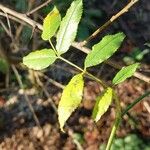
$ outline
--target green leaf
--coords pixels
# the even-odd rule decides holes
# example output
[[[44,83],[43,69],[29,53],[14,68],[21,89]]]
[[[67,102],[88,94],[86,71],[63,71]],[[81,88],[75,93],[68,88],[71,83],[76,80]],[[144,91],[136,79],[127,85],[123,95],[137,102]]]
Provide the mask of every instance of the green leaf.
[[[57,58],[57,56],[56,56],[54,51],[51,49],[41,49],[43,50],[39,50],[32,52],[26,56],[24,57],[23,58],[23,64],[30,68],[30,69],[39,70],[47,68],[47,67],[53,63],[54,63],[54,62]]]
[[[59,12],[57,8],[55,6],[54,9],[48,14],[44,20],[43,27],[43,29],[42,36],[41,36],[43,40],[49,40],[53,35],[54,37],[54,35],[58,28],[61,22],[61,17]]]
[[[21,41],[24,45],[28,44],[31,39],[32,33],[33,32],[31,28],[27,26],[24,26],[21,33],[20,37]]]
[[[112,100],[113,91],[112,89],[108,87],[105,91],[104,89],[104,91],[101,95],[97,97],[95,106],[94,107],[92,115],[92,118],[97,122],[105,112],[106,112],[110,105]]]
[[[5,74],[6,74],[9,68],[8,62],[4,59],[2,58],[0,58],[0,72],[4,73]]]
[[[85,60],[85,66],[86,68],[89,67],[97,65],[101,63],[106,60],[114,54],[120,46],[125,37],[126,36],[122,33],[118,33],[113,35],[108,35],[103,38],[100,42],[92,47],[92,51],[88,54]]]
[[[113,79],[113,81],[112,81],[114,85],[118,84],[122,82],[133,75],[139,65],[139,63],[135,63],[135,64],[130,65],[126,67],[123,67],[116,75]]]
[[[64,132],[63,127],[65,123],[72,113],[80,104],[82,99],[84,83],[82,74],[77,74],[79,75],[74,76],[69,83],[65,88],[62,94],[62,96],[58,106],[58,119],[60,124],[60,128],[62,132],[63,130]]]
[[[82,6],[83,8],[82,0],[77,0],[73,1],[71,5],[61,23],[60,28],[57,35],[57,41],[56,48],[59,54],[62,54],[66,52],[69,48],[71,44],[74,40],[76,36],[78,25],[82,15]]]

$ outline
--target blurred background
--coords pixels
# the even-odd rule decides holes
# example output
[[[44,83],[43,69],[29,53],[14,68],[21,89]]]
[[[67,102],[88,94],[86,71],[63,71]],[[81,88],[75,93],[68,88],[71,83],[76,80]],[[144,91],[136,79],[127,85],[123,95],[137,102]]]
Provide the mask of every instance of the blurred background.
[[[81,105],[73,114],[68,121],[65,134],[60,132],[57,117],[56,109],[61,96],[62,90],[74,74],[78,73],[78,71],[65,63],[58,61],[48,68],[40,72],[31,70],[22,65],[22,57],[26,55],[33,50],[38,50],[46,47],[50,47],[48,43],[41,40],[41,32],[22,22],[22,20],[18,21],[12,20],[5,17],[5,12],[0,10],[0,149],[5,150],[23,150],[27,149],[32,150],[72,150],[76,149],[95,150],[103,150],[108,139],[115,116],[115,106],[113,103],[108,110],[96,125],[91,118],[92,109],[95,103],[95,99],[103,89],[99,84],[88,78],[85,79],[85,84],[83,100]],[[131,64],[135,62],[140,62],[141,64],[138,71],[140,74],[139,78],[134,77],[127,80],[115,88],[120,97],[122,109],[123,109],[150,88],[148,81],[150,76],[150,1],[146,0],[140,0],[125,14],[99,34],[96,38],[90,41],[86,46],[90,49],[95,43],[99,42],[104,35],[120,32],[124,32],[127,37],[119,51],[112,57],[109,64],[107,62],[90,69],[89,71],[95,75],[110,83],[112,79],[118,70],[117,68],[122,66]],[[117,135],[111,150],[150,150],[150,98],[146,97],[143,101],[136,105],[128,114],[124,116],[121,124],[117,132]],[[76,41],[80,42],[84,40],[126,5],[130,1],[108,0],[84,0],[84,11],[82,19],[79,25]],[[23,13],[28,15],[28,17],[41,24],[46,16],[52,9],[55,4],[57,6],[62,16],[64,16],[72,1],[73,0],[54,0],[42,8],[32,14],[29,14],[30,11],[44,3],[46,1],[38,0],[1,0],[0,3],[1,4],[18,12]],[[63,56],[83,68],[83,61],[87,55],[71,46],[69,51]],[[30,105],[32,105],[35,114],[34,114]],[[55,37],[52,40],[55,45]]]

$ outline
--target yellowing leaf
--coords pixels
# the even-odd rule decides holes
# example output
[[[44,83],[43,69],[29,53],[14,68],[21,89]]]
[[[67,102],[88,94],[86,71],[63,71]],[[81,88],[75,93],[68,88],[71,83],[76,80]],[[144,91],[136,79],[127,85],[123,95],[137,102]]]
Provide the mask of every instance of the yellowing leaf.
[[[42,36],[41,36],[43,40],[49,40],[53,35],[54,37],[54,35],[57,30],[59,26],[61,21],[61,17],[59,12],[57,8],[55,6],[54,9],[48,14],[44,20],[43,27],[43,29]]]
[[[54,51],[51,49],[41,49],[43,50],[39,50],[32,52],[26,56],[24,57],[23,58],[23,64],[30,68],[35,70],[39,70],[44,69],[53,63],[54,63],[54,62],[57,58],[57,56],[56,56]]]
[[[120,46],[125,37],[126,36],[122,33],[118,33],[113,35],[108,35],[103,38],[100,42],[92,47],[92,51],[88,54],[85,60],[85,66],[86,68],[89,67],[97,65],[101,63],[106,60],[114,54]]]
[[[57,35],[57,41],[56,48],[59,54],[62,54],[66,52],[69,48],[71,44],[74,40],[76,36],[78,25],[81,18],[82,12],[82,0],[74,0],[71,5],[61,23],[60,28]]]
[[[82,74],[78,74],[73,77],[69,83],[65,88],[62,94],[62,96],[58,106],[58,119],[60,124],[60,128],[62,132],[63,131],[63,127],[65,123],[72,113],[80,104],[82,99],[84,83]]]
[[[101,116],[106,112],[110,105],[112,100],[113,91],[112,89],[108,87],[101,95],[96,98],[96,103],[93,110],[92,117],[96,122],[99,120],[100,120]]]

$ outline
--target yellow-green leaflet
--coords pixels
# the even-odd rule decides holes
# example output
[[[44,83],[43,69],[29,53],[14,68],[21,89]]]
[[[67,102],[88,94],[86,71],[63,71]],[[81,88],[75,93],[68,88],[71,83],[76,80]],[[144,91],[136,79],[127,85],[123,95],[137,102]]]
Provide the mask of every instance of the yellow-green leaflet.
[[[80,104],[82,99],[84,83],[82,74],[77,74],[79,75],[75,75],[71,80],[68,85],[67,85],[63,91],[61,99],[58,106],[58,118],[60,126],[61,131],[65,131],[63,129],[63,127],[65,123],[72,113]]]
[[[50,65],[54,63],[57,58],[57,56],[56,56],[54,51],[52,50],[54,49],[45,49],[47,48],[41,50],[37,50],[28,54],[27,56],[23,57],[23,64],[27,66],[28,68],[36,70],[41,70],[46,68]]]
[[[57,8],[55,6],[54,9],[48,14],[44,20],[43,25],[43,29],[42,36],[41,36],[43,40],[49,40],[56,32],[61,22],[61,17],[59,12]]]
[[[101,95],[96,98],[96,103],[93,110],[92,117],[96,122],[99,120],[100,120],[101,116],[106,112],[110,105],[112,100],[113,91],[112,89],[108,87]]]

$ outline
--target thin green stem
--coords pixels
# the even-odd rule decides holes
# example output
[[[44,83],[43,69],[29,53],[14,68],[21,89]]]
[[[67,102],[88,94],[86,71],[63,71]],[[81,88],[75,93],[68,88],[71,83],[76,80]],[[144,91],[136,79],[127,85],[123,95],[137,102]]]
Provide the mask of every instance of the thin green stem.
[[[116,118],[112,128],[111,133],[109,137],[108,144],[107,142],[106,150],[110,150],[111,146],[115,136],[116,131],[120,123],[121,117],[121,109],[120,102],[116,93],[115,92],[114,90],[113,92],[113,96],[115,100],[116,106]]]
[[[84,72],[84,70],[73,63],[64,58],[60,56],[58,58],[63,61],[72,66],[79,70],[79,71]]]
[[[104,82],[93,75],[85,70],[84,68],[84,70],[73,63],[60,56],[58,56],[59,59],[74,67],[80,71],[84,74],[86,74],[99,83],[105,88],[107,87],[107,84],[105,83]]]
[[[138,103],[146,97],[150,95],[150,91],[145,92],[142,96],[141,96],[134,101],[134,102],[127,106],[127,107],[123,112],[121,116],[123,117],[127,112],[131,109]]]
[[[92,78],[99,83],[105,88],[107,88],[108,87],[106,83],[103,83],[105,82],[101,80],[90,73],[86,71],[85,70],[85,74],[86,74]]]
[[[122,117],[127,113],[128,113],[128,111],[132,108],[139,102],[145,98],[145,97],[150,95],[150,91],[148,91],[134,101],[133,103],[128,106],[127,107],[124,111],[125,112],[121,113],[121,108],[120,103],[118,97],[114,91],[114,97],[117,109],[116,107],[116,119],[112,128],[111,132],[106,148],[106,150],[110,150],[113,140],[115,136],[116,131],[120,123]]]
[[[56,55],[58,55],[58,53],[51,40],[50,38],[49,41],[49,42],[52,48]]]

